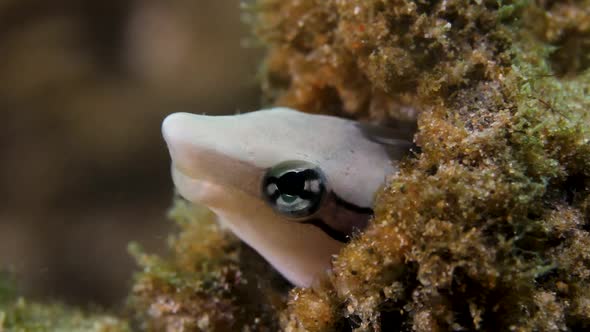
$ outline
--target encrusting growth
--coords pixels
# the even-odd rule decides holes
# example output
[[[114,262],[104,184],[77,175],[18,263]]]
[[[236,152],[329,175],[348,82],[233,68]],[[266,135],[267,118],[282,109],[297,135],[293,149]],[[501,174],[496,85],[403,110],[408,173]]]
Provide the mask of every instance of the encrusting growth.
[[[375,217],[368,229],[346,247],[335,260],[333,276],[319,289],[294,289],[282,323],[286,330],[330,331],[340,329],[343,324],[357,330],[484,330],[555,331],[590,327],[590,235],[589,216],[590,136],[588,122],[590,78],[588,51],[590,44],[590,2],[586,1],[312,1],[265,1],[258,1],[253,10],[256,20],[256,31],[269,46],[264,72],[266,93],[275,103],[310,111],[369,118],[383,122],[416,118],[419,130],[415,140],[422,150],[416,159],[408,160],[377,199]],[[317,306],[323,310],[300,310]]]
[[[179,200],[172,216],[180,223],[180,234],[170,239],[172,256],[164,259],[133,250],[144,271],[137,275],[129,305],[137,326],[146,330],[255,331],[442,331],[455,330],[504,331],[556,331],[590,329],[590,129],[588,117],[590,106],[590,1],[476,0],[417,1],[403,0],[260,0],[251,2],[245,14],[268,51],[261,74],[266,98],[274,104],[304,111],[362,119],[389,126],[417,125],[415,140],[421,151],[402,162],[398,173],[392,174],[374,205],[375,215],[367,229],[353,238],[334,259],[332,273],[309,288],[292,288],[257,255],[213,223],[211,217]]]

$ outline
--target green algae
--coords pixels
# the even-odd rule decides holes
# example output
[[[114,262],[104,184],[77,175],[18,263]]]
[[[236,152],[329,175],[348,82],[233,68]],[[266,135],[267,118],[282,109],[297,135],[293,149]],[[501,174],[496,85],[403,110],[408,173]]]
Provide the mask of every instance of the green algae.
[[[122,332],[126,332],[131,331],[128,324],[124,319],[95,310],[93,312],[85,311],[58,303],[38,303],[30,301],[18,296],[16,283],[12,276],[6,273],[0,273],[0,331],[15,332],[57,331]]]
[[[144,253],[137,245],[132,245],[130,249],[143,271],[137,274],[129,301],[129,306],[135,325],[139,330],[158,331],[166,330],[171,331],[273,331],[278,329],[277,313],[284,302],[286,283],[251,249],[240,243],[238,239],[220,227],[212,213],[205,209],[193,206],[179,199],[171,212],[171,216],[179,226],[178,234],[169,238],[170,256],[165,258]]]
[[[31,303],[21,298],[10,304],[0,308],[0,331],[7,331],[21,332],[30,331],[73,331],[116,332],[125,332],[130,331],[127,322],[113,316],[98,314],[96,313],[90,314],[77,309],[58,304],[47,304]]]
[[[105,313],[101,313],[97,310],[92,313],[57,303],[37,303],[29,301],[17,296],[16,287],[10,276],[0,278],[0,331],[20,332],[65,331],[72,331],[115,332],[126,332],[131,331],[127,322],[123,319]]]

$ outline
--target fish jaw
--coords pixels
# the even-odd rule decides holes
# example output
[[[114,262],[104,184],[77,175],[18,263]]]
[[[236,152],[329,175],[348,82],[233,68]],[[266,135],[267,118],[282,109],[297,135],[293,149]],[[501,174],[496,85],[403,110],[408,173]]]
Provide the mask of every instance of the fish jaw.
[[[173,168],[173,180],[180,194],[186,199],[194,203],[205,205],[215,213],[222,225],[227,228],[266,259],[276,270],[294,285],[302,287],[309,287],[315,279],[322,276],[326,271],[330,269],[332,256],[338,253],[343,244],[334,240],[315,227],[286,220],[277,215],[262,201],[247,194],[217,185],[213,183],[198,180],[187,176],[177,169]]]

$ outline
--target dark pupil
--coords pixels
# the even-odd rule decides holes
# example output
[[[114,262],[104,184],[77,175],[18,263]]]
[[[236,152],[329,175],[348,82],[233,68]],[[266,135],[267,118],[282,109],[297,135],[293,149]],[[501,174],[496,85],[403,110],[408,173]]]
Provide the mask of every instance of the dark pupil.
[[[283,175],[279,178],[276,184],[280,193],[295,196],[304,196],[304,191],[306,179],[307,175],[302,172],[290,172]]]
[[[276,211],[285,216],[296,218],[304,218],[309,216],[319,210],[321,204],[326,191],[326,180],[320,169],[314,165],[309,163],[298,161],[287,161],[276,165],[267,171],[262,182],[262,193],[267,201],[272,207]]]

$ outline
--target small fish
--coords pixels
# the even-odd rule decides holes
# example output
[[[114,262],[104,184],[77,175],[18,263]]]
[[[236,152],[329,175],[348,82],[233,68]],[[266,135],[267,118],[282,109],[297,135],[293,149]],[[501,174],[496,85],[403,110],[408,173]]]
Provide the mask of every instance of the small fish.
[[[173,181],[180,194],[189,201],[205,205],[218,215],[220,222],[260,254],[294,285],[306,287],[316,278],[330,268],[332,258],[350,238],[353,233],[364,228],[372,214],[374,195],[384,183],[387,177],[397,171],[399,161],[412,147],[411,134],[331,116],[308,114],[285,108],[273,109],[231,116],[211,116],[177,113],[169,115],[163,122],[162,130],[171,155]]]

